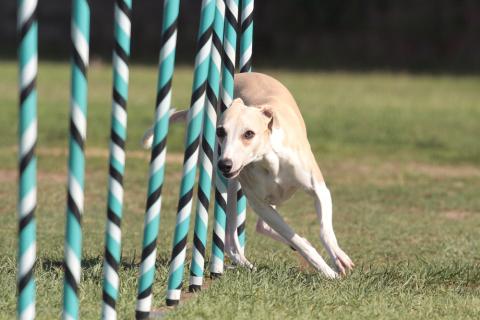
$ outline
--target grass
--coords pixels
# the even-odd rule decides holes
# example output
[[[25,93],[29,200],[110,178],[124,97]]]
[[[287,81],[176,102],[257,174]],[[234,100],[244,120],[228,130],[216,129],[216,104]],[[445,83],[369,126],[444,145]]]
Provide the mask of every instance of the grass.
[[[314,318],[363,319],[381,318],[396,319],[476,319],[480,313],[480,241],[478,235],[480,224],[480,145],[477,140],[480,135],[480,78],[378,73],[318,73],[266,70],[286,84],[297,98],[307,123],[310,141],[334,197],[334,226],[341,245],[356,263],[357,268],[350,276],[338,281],[328,281],[312,270],[290,249],[254,234],[254,213],[249,209],[247,254],[257,267],[255,273],[241,269],[228,270],[222,278],[209,283],[209,288],[192,297],[179,307],[164,314],[165,318],[310,319]],[[39,319],[58,318],[61,312],[63,243],[64,227],[69,69],[66,64],[42,63],[39,75],[39,203],[37,213],[38,230],[37,307]],[[109,65],[92,65],[89,75],[90,94],[87,153],[86,211],[84,217],[84,254],[81,293],[81,314],[84,319],[98,318],[100,313],[110,99],[111,73]],[[134,66],[132,70],[129,109],[129,132],[123,236],[123,257],[121,271],[121,296],[117,307],[122,318],[133,318],[146,189],[148,154],[140,149],[138,142],[152,118],[155,93],[156,71],[154,66]],[[0,319],[12,319],[15,313],[16,203],[16,124],[17,108],[16,65],[11,62],[0,62],[0,103],[3,107],[0,119],[0,217],[0,288]],[[175,124],[170,131],[166,186],[164,192],[154,299],[155,309],[164,307],[167,267],[170,251],[181,170],[183,127]],[[311,200],[300,192],[280,210],[291,225],[320,249],[319,230]],[[179,108],[188,105],[192,73],[189,67],[180,67],[175,75],[173,104]]]

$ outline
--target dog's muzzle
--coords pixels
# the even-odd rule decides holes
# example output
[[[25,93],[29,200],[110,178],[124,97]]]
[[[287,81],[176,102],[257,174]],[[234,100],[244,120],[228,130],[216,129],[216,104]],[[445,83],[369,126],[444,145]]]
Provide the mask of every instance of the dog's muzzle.
[[[219,160],[217,165],[219,170],[225,175],[229,173],[230,173],[231,170],[233,166],[233,164],[232,160],[228,159],[221,159],[223,160]]]

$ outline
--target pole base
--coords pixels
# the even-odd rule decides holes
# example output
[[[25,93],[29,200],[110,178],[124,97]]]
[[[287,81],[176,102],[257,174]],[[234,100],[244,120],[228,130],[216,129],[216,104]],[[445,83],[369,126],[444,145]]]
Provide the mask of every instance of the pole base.
[[[179,304],[179,300],[166,299],[166,305],[169,306],[177,306]]]
[[[189,288],[189,292],[197,292],[201,291],[201,285],[190,285]]]
[[[135,315],[135,319],[145,319],[149,318],[150,312],[148,312],[140,311],[136,310]]]
[[[210,277],[214,279],[219,278],[222,276],[222,273],[218,273],[212,272],[210,273]]]

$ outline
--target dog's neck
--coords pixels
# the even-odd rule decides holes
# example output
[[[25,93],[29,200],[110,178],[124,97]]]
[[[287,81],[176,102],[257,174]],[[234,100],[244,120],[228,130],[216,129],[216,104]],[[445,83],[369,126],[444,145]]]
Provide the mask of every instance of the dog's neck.
[[[247,166],[251,169],[257,168],[261,168],[267,172],[274,175],[278,173],[279,165],[279,160],[277,155],[272,147],[270,143],[266,143],[263,150],[262,154],[257,156],[255,160]]]

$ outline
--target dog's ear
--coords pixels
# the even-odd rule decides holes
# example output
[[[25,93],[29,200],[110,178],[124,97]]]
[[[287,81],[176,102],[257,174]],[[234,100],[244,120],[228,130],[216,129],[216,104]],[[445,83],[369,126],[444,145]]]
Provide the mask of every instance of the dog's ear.
[[[237,104],[239,104],[244,105],[244,101],[240,98],[236,98],[232,101],[232,105]]]
[[[264,116],[267,117],[268,121],[268,125],[267,125],[270,132],[271,132],[273,127],[273,123],[274,115],[271,106],[267,105],[264,105],[259,108]]]

